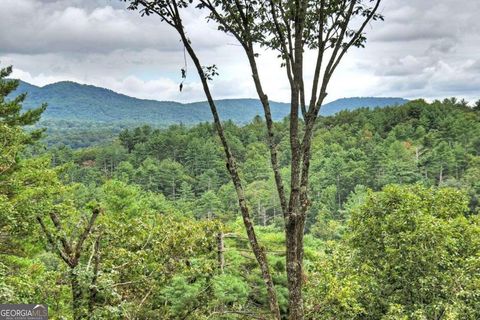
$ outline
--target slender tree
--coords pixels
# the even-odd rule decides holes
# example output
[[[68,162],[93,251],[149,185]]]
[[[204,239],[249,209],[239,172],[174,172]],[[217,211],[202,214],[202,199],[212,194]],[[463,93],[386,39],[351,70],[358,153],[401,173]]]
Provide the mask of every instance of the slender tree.
[[[302,285],[303,281],[303,240],[306,217],[310,203],[308,195],[312,137],[321,107],[327,94],[327,88],[332,76],[348,50],[353,47],[363,47],[366,40],[365,29],[372,20],[384,19],[377,13],[381,0],[262,0],[258,1],[236,0],[123,0],[130,3],[129,9],[141,11],[142,15],[156,14],[177,31],[198,72],[214,118],[214,122],[225,152],[229,172],[236,190],[243,218],[252,249],[260,266],[269,296],[269,305],[273,317],[279,320],[280,316],[276,294],[265,253],[257,240],[234,157],[231,152],[211,94],[208,82],[216,72],[215,67],[203,67],[186,32],[180,12],[193,2],[198,8],[208,10],[209,18],[219,24],[219,29],[234,36],[244,49],[250,66],[255,87],[264,110],[271,164],[275,179],[279,199],[285,222],[286,248],[286,259],[289,295],[289,319],[303,319]],[[291,100],[290,121],[291,176],[288,191],[285,187],[280,174],[274,129],[268,97],[264,91],[257,64],[259,45],[278,53],[289,83]],[[306,96],[306,88],[304,66],[304,55],[307,50],[316,51],[317,55],[311,86],[310,98]]]

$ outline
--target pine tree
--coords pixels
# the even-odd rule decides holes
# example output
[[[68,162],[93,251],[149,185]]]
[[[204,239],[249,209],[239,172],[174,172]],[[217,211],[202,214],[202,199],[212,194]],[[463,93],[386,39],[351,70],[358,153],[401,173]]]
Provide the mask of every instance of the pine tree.
[[[12,66],[0,69],[0,122],[2,125],[15,126],[23,126],[32,125],[39,121],[41,115],[45,110],[48,104],[43,104],[38,108],[29,110],[22,114],[21,113],[22,105],[28,93],[22,93],[11,99],[6,99],[6,97],[14,92],[18,88],[19,80],[6,79],[12,72]],[[39,131],[35,131],[30,137],[38,137]]]
[[[6,98],[16,90],[19,84],[19,80],[11,80],[6,78],[12,73],[12,66],[0,69],[0,137],[2,137],[0,144],[0,175],[4,175],[16,162],[18,153],[27,145],[32,143],[40,138],[43,130],[34,130],[27,133],[21,127],[35,124],[39,120],[41,115],[45,110],[48,105],[44,104],[38,108],[29,110],[23,113],[21,113],[23,103],[26,97],[26,93],[20,94],[12,98]]]

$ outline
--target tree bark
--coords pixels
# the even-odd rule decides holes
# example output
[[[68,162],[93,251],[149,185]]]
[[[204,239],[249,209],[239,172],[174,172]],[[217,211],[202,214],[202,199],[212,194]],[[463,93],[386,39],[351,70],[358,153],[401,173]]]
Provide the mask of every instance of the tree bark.
[[[100,235],[96,240],[94,245],[93,268],[93,275],[92,280],[90,285],[89,296],[89,302],[88,306],[89,316],[91,316],[92,315],[94,310],[98,292],[97,286],[97,282],[100,264]]]
[[[287,274],[289,294],[288,304],[289,316],[291,320],[303,319],[303,300],[302,296],[303,274],[303,224],[300,218],[291,218],[286,228],[286,242],[287,252],[286,256],[287,266]]]
[[[82,290],[78,279],[78,275],[76,273],[75,268],[71,268],[70,271],[70,279],[72,295],[72,307],[73,319],[75,320],[79,320],[84,319],[84,316],[82,308]]]
[[[289,319],[294,320],[303,319],[304,315],[302,292],[303,278],[303,231],[306,211],[304,212],[301,208],[302,186],[301,182],[302,156],[299,134],[299,117],[301,86],[303,79],[303,33],[304,19],[302,5],[302,1],[295,0],[295,14],[294,54],[294,63],[292,67],[293,79],[293,84],[291,88],[290,140],[292,160],[291,165],[291,190],[289,202],[289,208],[286,220],[286,253],[287,274],[289,294],[288,304],[289,310]]]

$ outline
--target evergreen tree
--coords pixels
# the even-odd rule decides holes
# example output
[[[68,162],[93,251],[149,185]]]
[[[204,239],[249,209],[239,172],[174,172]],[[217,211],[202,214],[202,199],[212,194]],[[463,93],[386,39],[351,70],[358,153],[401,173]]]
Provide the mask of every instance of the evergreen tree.
[[[0,70],[0,251],[3,253],[6,247],[15,251],[17,249],[13,243],[12,233],[16,232],[21,233],[25,232],[24,227],[27,227],[20,217],[16,207],[16,203],[12,199],[16,194],[15,186],[18,185],[20,178],[13,176],[16,172],[21,177],[28,169],[19,167],[19,155],[27,146],[40,138],[42,130],[38,130],[30,132],[24,131],[23,126],[32,125],[36,123],[47,106],[43,104],[41,107],[22,113],[22,104],[27,94],[22,94],[15,97],[7,97],[15,91],[19,84],[19,80],[11,80],[5,79],[12,73],[12,67],[7,67]]]
[[[40,138],[43,130],[35,130],[27,133],[22,127],[36,124],[45,110],[47,106],[44,104],[38,108],[29,110],[22,114],[22,104],[26,97],[26,92],[11,98],[11,96],[17,88],[19,84],[19,80],[10,80],[6,78],[12,73],[12,66],[0,69],[0,135],[2,138],[0,144],[0,179],[1,180],[3,176],[14,164],[17,160],[17,155],[23,150],[25,146],[32,143]]]

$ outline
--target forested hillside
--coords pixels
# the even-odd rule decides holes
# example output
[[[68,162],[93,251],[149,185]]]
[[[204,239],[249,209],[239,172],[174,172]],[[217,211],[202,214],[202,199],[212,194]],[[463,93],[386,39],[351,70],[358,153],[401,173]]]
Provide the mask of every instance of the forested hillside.
[[[84,85],[73,82],[60,82],[39,87],[21,81],[16,93],[29,93],[23,105],[27,109],[34,108],[42,103],[48,103],[48,107],[43,116],[43,120],[81,122],[113,123],[135,125],[148,124],[156,126],[166,126],[177,123],[182,123],[190,125],[202,122],[211,121],[211,114],[207,102],[181,103],[170,101],[160,101],[139,99],[120,94],[110,90],[89,85]],[[231,99],[218,101],[218,108],[222,119],[231,120],[238,124],[246,124],[262,112],[261,103],[256,99]],[[405,103],[407,100],[399,98],[348,98],[334,101],[324,106],[321,114],[330,115],[342,110],[349,110],[361,107],[381,107]],[[280,121],[288,115],[290,108],[288,104],[275,102],[271,102],[273,120]],[[57,122],[57,126],[62,123]]]
[[[43,102],[49,104],[40,122],[35,125],[36,128],[46,128],[48,133],[44,140],[49,146],[67,145],[74,148],[85,147],[110,142],[125,128],[133,128],[144,125],[149,125],[155,128],[165,128],[172,124],[182,124],[190,126],[203,122],[211,122],[212,118],[207,102],[183,103],[168,101],[143,100],[116,93],[110,90],[89,85],[83,85],[73,82],[61,82],[39,87],[20,81],[18,87],[12,96],[22,93],[28,93],[23,106],[27,110],[34,108]],[[222,119],[229,120],[239,125],[244,125],[263,112],[260,101],[253,99],[231,99],[218,101],[218,108]],[[343,110],[352,110],[363,107],[373,108],[405,104],[407,100],[399,98],[344,98],[329,103],[322,107],[322,114],[331,115]],[[273,120],[280,121],[289,114],[289,106],[285,103],[271,102]]]
[[[312,164],[312,190],[320,195],[314,201],[312,211],[317,212],[324,210],[335,216],[341,213],[349,196],[359,188],[378,190],[391,183],[408,184],[422,183],[431,186],[463,186],[472,193],[472,206],[477,206],[476,172],[480,153],[480,132],[479,113],[453,99],[441,102],[427,103],[421,100],[413,101],[401,107],[390,107],[372,110],[364,108],[353,111],[344,111],[334,116],[323,118],[318,125],[316,134]],[[185,188],[191,191],[197,197],[201,197],[210,191],[217,196],[230,187],[218,141],[211,124],[205,123],[192,127],[175,125],[165,129],[154,129],[148,126],[122,130],[115,142],[107,145],[76,150],[66,147],[54,148],[50,151],[56,164],[73,163],[75,168],[70,175],[85,183],[95,182],[100,185],[105,179],[116,177],[140,186],[146,190],[160,193],[173,200],[181,198]],[[257,215],[266,214],[269,221],[275,209],[273,179],[268,173],[269,161],[265,141],[264,122],[259,116],[246,126],[238,126],[231,122],[224,123],[232,143],[233,151],[240,164],[243,178],[247,184],[247,191],[262,194],[262,200],[255,202],[260,211]],[[279,141],[280,164],[286,164],[290,161],[287,137],[288,122],[275,123],[279,135],[275,138]],[[284,171],[286,180],[289,172]]]
[[[46,149],[39,140],[39,132],[28,133],[21,128],[37,121],[43,109],[21,114],[22,95],[13,103],[1,102],[2,155],[0,160],[0,300],[21,302],[41,301],[47,304],[52,318],[129,319],[264,319],[268,301],[260,271],[251,252],[240,217],[234,188],[228,177],[220,146],[212,124],[204,123],[193,126],[175,125],[161,130],[146,126],[122,130],[113,142],[86,148],[55,147]],[[480,311],[480,241],[479,199],[480,193],[480,113],[454,99],[429,103],[418,100],[399,106],[372,110],[364,108],[322,118],[316,125],[310,176],[312,196],[305,231],[305,319],[479,319]],[[225,129],[240,170],[240,174],[260,240],[267,250],[282,315],[287,313],[287,289],[284,224],[270,166],[264,121],[257,117],[244,126],[225,121]],[[290,157],[288,137],[289,122],[274,122],[282,177],[288,182]],[[15,82],[2,82],[0,93],[9,94],[15,86]]]

